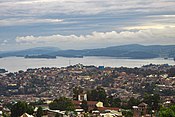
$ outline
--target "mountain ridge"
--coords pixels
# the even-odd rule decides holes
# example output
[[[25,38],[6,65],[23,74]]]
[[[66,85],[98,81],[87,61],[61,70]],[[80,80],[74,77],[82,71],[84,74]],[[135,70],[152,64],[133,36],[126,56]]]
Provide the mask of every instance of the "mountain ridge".
[[[31,48],[23,50],[7,52],[0,52],[0,56],[1,58],[4,57],[15,56],[19,57],[32,56],[35,58],[37,58],[37,56],[41,57],[42,56],[47,58],[47,56],[52,56],[54,59],[56,56],[69,57],[74,57],[93,56],[100,56],[115,57],[119,57],[136,59],[140,59],[155,58],[159,57],[164,58],[175,58],[175,45],[148,45],[148,46],[136,44],[130,44],[128,45],[112,46],[104,48],[89,49],[75,50],[71,49],[67,50],[62,50],[58,48],[54,47],[41,47]],[[46,56],[43,56],[44,55]]]

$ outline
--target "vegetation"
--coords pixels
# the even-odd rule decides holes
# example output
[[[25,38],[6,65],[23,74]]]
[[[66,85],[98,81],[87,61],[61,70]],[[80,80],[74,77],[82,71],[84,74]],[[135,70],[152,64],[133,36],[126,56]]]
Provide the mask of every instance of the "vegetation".
[[[174,77],[175,75],[175,68],[172,68],[168,70],[168,76],[170,77]]]
[[[93,49],[75,50],[60,50],[56,48],[50,49],[52,48],[35,48],[19,51],[14,52],[10,52],[0,53],[0,57],[17,56],[24,57],[27,55],[41,55],[39,56],[33,56],[31,57],[36,57],[45,58],[49,57],[53,58],[57,56],[70,57],[74,57],[93,56],[100,56],[119,57],[124,57],[140,59],[150,58],[163,57],[175,57],[175,52],[174,50],[175,46],[168,45],[166,46],[145,46],[136,44],[132,44],[130,45],[116,46],[104,48]]]
[[[163,107],[161,108],[158,114],[159,114],[159,117],[175,117],[175,105],[170,106],[169,108]]]
[[[60,99],[56,99],[51,103],[49,104],[49,108],[53,110],[59,110],[64,111],[62,110],[69,111],[74,111],[75,109],[74,105],[70,99],[63,97],[58,98]]]
[[[73,98],[74,100],[78,100],[78,95],[82,93],[83,93],[83,89],[80,87],[77,87],[73,88]]]
[[[81,106],[81,108],[83,108],[85,112],[88,112],[88,106],[87,101],[83,100]]]
[[[104,89],[100,87],[98,87],[95,89],[90,91],[88,95],[88,100],[96,101],[100,101],[104,103],[105,106],[108,105],[107,100],[107,95]]]
[[[124,116],[125,117],[133,117],[133,112],[129,110],[124,110],[126,111],[122,111],[122,113]]]
[[[16,103],[12,106],[11,111],[11,117],[18,117],[25,113],[31,114],[32,115],[34,111],[34,108],[30,105],[25,102],[21,101],[20,101]]]
[[[132,109],[133,106],[135,106],[139,105],[140,101],[139,100],[132,97],[131,97],[127,103],[128,103],[127,106],[127,108]]]
[[[121,107],[121,99],[119,98],[115,98],[111,96],[107,98],[109,106],[114,107]]]
[[[158,110],[159,109],[160,97],[158,94],[148,94],[146,93],[144,97],[144,101],[147,105],[148,104],[149,109],[151,112],[152,108],[154,110]]]
[[[37,110],[36,116],[38,117],[42,117],[43,113],[43,110],[41,106],[39,106]]]

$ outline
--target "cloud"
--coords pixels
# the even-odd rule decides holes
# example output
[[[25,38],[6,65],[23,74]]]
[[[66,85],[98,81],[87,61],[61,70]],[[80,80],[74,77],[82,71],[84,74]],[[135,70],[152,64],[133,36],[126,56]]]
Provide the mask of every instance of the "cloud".
[[[0,26],[6,26],[21,25],[35,24],[38,23],[59,23],[63,22],[63,19],[36,19],[32,18],[26,19],[10,18],[8,19],[4,19],[0,20]]]
[[[175,2],[171,1],[162,0],[156,1],[158,0],[145,0],[147,1],[139,0],[134,0],[130,1],[122,0],[76,0],[22,0],[24,1],[18,0],[11,0],[13,1],[8,1],[0,2],[0,10],[1,16],[12,16],[19,15],[24,16],[28,15],[31,16],[44,15],[53,13],[74,14],[90,14],[88,15],[103,13],[110,13],[114,14],[119,13],[124,13],[132,11],[133,12],[147,13],[151,11],[152,12],[157,12],[159,13],[163,11],[175,11],[173,8],[174,8]]]
[[[9,40],[2,40],[4,41],[0,44],[4,46],[5,45],[7,45],[8,41]]]
[[[160,0],[159,1],[155,0],[145,0],[147,1],[139,0],[133,0],[131,1],[121,0],[70,0],[19,0],[5,0],[0,2],[0,11],[1,17],[0,15],[1,22],[8,22],[6,26],[12,25],[13,27],[16,23],[15,19],[19,20],[23,20],[20,22],[30,22],[26,24],[38,23],[36,22],[30,20],[35,19],[41,20],[52,19],[49,17],[58,17],[58,19],[69,19],[73,17],[76,18],[83,16],[85,17],[88,16],[94,16],[94,15],[98,16],[103,14],[104,16],[108,17],[111,15],[117,17],[115,18],[119,18],[123,16],[123,18],[133,19],[137,22],[138,20],[143,22],[145,21],[144,17],[145,19],[148,15],[147,21],[152,21],[152,19],[159,19],[159,21],[162,17],[166,16],[171,15],[175,13],[175,8],[174,10],[175,3],[174,1]],[[166,17],[167,19],[166,21],[161,21],[165,23],[169,21],[169,18],[172,22],[173,21],[175,17],[172,18]],[[155,16],[153,15],[160,15],[161,17],[161,18],[151,17],[148,16]],[[64,17],[64,15],[68,15],[70,17]],[[81,22],[77,18],[76,22]],[[45,23],[50,23],[49,21],[45,21]],[[62,17],[64,18],[59,18]],[[40,21],[37,22],[39,23]]]
[[[73,49],[86,48],[93,48],[103,46],[101,47],[105,46],[123,44],[135,43],[144,44],[175,44],[175,27],[165,27],[162,29],[148,29],[144,30],[132,31],[131,30],[118,32],[114,31],[108,32],[93,32],[92,34],[88,35],[82,35],[78,36],[74,35],[70,35],[66,36],[58,34],[59,35],[43,36],[37,36],[39,37],[32,36],[16,37],[16,42],[22,44],[40,44],[51,45],[60,46],[64,49],[68,49],[75,48]]]
[[[172,33],[175,25],[175,1],[173,0],[106,0],[0,0],[0,26],[4,28],[0,30],[1,42],[5,39],[8,39],[10,44],[16,48],[16,42],[22,46],[22,44],[27,44],[32,46],[35,45],[44,44],[57,45],[63,48],[87,48],[99,46],[101,47],[106,46],[129,43],[154,44],[174,44],[173,38],[174,38]],[[23,36],[25,35],[35,35],[33,36]],[[15,43],[15,37],[17,38]]]
[[[163,28],[168,27],[175,28],[175,25],[170,25],[172,26],[166,25],[157,24],[153,24],[151,25],[147,25],[135,26],[123,27],[123,29],[130,30],[139,30],[152,29],[165,29]]]

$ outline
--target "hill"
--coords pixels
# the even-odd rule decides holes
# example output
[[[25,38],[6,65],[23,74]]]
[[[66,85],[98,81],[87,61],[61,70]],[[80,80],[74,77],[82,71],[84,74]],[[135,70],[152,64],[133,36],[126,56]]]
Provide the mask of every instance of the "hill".
[[[130,44],[132,45],[127,45],[115,46],[104,48],[91,49],[77,50],[61,50],[58,48],[49,47],[44,47],[34,48],[18,51],[8,52],[0,53],[0,57],[17,56],[23,57],[28,56],[29,56],[32,58],[37,58],[37,56],[42,57],[43,54],[46,59],[47,57],[45,56],[50,56],[54,57],[58,56],[69,57],[74,57],[93,56],[98,56],[117,57],[127,58],[138,59],[144,59],[161,57],[164,58],[175,58],[175,45],[155,45],[147,46],[135,44]]]

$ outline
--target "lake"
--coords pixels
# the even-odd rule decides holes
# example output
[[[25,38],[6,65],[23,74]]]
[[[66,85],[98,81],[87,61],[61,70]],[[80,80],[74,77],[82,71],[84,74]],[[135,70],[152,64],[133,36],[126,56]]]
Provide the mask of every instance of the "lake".
[[[10,72],[15,72],[21,70],[26,70],[27,68],[31,68],[50,67],[65,67],[70,65],[74,65],[80,63],[84,65],[92,65],[99,66],[103,65],[106,67],[118,67],[122,66],[127,67],[140,67],[144,65],[151,64],[149,63],[156,64],[164,64],[175,65],[175,61],[172,59],[154,58],[156,59],[125,59],[119,58],[101,57],[92,57],[76,58],[72,58],[58,57],[55,59],[28,59],[21,57],[8,57],[6,58],[0,58],[0,68],[3,68],[9,71]]]

